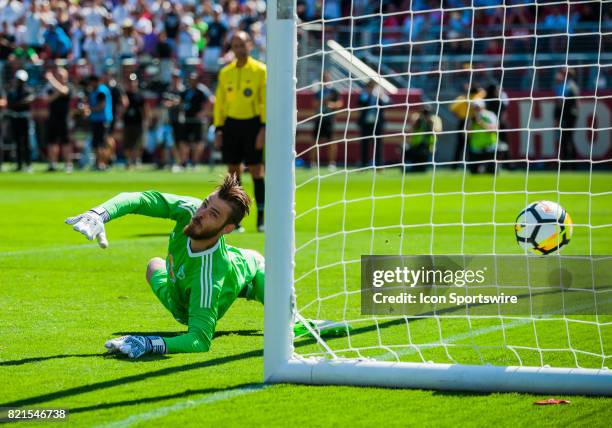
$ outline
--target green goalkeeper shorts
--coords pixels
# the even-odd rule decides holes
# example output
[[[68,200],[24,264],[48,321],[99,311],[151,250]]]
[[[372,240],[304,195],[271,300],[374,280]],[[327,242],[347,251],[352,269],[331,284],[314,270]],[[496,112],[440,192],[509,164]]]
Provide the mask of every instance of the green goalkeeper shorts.
[[[168,274],[166,268],[161,268],[153,273],[150,278],[150,285],[152,290],[162,304],[172,315],[179,323],[187,325],[188,319],[188,309],[185,307],[179,304],[179,300],[174,289],[168,280]]]

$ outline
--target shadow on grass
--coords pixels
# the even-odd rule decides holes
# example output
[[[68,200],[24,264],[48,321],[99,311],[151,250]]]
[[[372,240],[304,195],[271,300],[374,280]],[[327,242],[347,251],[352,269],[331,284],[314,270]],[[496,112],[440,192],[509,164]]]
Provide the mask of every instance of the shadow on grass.
[[[0,367],[9,366],[17,366],[30,363],[41,362],[55,359],[72,358],[80,358],[101,357],[105,357],[108,355],[104,353],[93,353],[91,354],[65,354],[48,356],[27,358],[22,359],[18,360],[14,360],[4,361],[0,362]]]
[[[142,362],[163,360],[164,359],[169,359],[168,355],[160,355],[150,354],[136,360],[131,360],[122,354],[114,354],[103,352],[104,353],[81,354],[64,354],[40,357],[35,357],[18,360],[12,360],[0,362],[0,367],[13,366],[18,366],[30,363],[42,362],[55,359],[74,358],[89,358],[96,357],[112,359],[124,359],[131,362],[136,361]]]
[[[100,390],[132,382],[147,380],[177,373],[230,363],[236,361],[263,356],[263,350],[260,349],[225,357],[215,358],[205,361],[187,364],[182,366],[170,367],[154,371],[150,371],[134,375],[126,376],[120,378],[69,388],[54,392],[43,394],[28,398],[0,404],[0,407],[21,407],[38,404],[46,402]],[[93,356],[100,356],[98,353]]]
[[[259,389],[264,387],[264,384],[249,383],[239,384],[240,385],[229,386],[225,388],[218,388],[188,389],[182,392],[152,397],[147,397],[130,400],[126,400],[115,402],[105,403],[101,403],[93,405],[74,408],[70,408],[70,414],[85,413],[85,412],[110,409],[118,407],[132,406],[141,404],[154,403],[171,399],[186,398],[192,398],[196,395],[205,395],[217,393],[230,390],[245,389]]]

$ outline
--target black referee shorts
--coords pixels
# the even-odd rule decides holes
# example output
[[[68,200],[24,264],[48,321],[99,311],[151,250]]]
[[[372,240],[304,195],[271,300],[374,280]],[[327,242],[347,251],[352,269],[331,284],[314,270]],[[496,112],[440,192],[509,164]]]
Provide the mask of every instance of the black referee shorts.
[[[243,163],[247,165],[251,165],[258,164],[263,162],[263,150],[256,150],[255,145],[257,136],[261,128],[261,124],[259,116],[254,118],[241,120],[237,119],[227,118],[223,127],[223,141],[222,145],[223,161],[226,164],[236,165]]]

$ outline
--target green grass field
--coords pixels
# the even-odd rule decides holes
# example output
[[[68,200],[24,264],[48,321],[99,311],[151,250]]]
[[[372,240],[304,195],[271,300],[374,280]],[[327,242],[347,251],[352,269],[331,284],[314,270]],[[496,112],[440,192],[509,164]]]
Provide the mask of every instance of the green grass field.
[[[178,334],[183,330],[159,304],[144,280],[146,262],[152,257],[165,255],[167,234],[173,226],[167,221],[130,215],[106,226],[110,247],[103,251],[63,224],[65,218],[90,208],[120,192],[150,189],[202,197],[211,191],[223,169],[179,174],[152,171],[60,174],[0,174],[0,273],[2,310],[0,314],[0,407],[70,408],[70,426],[178,426],[374,426],[427,426],[450,425],[475,426],[609,426],[612,410],[608,398],[573,396],[569,406],[533,406],[534,401],[549,397],[525,394],[478,394],[329,386],[263,385],[263,308],[255,302],[237,301],[220,322],[210,353],[149,357],[134,361],[104,355],[103,343],[107,338],[128,333]],[[313,181],[314,172],[300,171],[296,228],[298,305],[308,317],[358,319],[359,313],[357,258],[362,254],[477,253],[519,253],[512,231],[513,221],[526,202],[541,199],[558,200],[570,212],[576,226],[566,254],[609,254],[612,242],[612,203],[610,174],[563,173],[559,180],[553,173],[504,172],[497,177],[472,177],[456,172],[407,176],[404,181],[399,171],[387,171],[374,177],[369,173],[339,174]],[[371,329],[372,322],[357,322],[352,337],[330,340],[330,345],[347,356],[364,355],[392,360],[576,366],[593,367],[610,366],[612,336],[611,317],[599,317],[599,328],[586,316],[558,327],[553,319],[527,323],[486,320],[470,321],[419,319],[408,322],[381,321],[378,329]],[[263,235],[254,233],[254,217],[246,221],[247,233],[227,238],[232,245],[263,250]],[[296,342],[300,354],[321,353],[309,339]],[[441,341],[441,331],[446,346],[430,346]],[[536,344],[547,352],[533,352]]]

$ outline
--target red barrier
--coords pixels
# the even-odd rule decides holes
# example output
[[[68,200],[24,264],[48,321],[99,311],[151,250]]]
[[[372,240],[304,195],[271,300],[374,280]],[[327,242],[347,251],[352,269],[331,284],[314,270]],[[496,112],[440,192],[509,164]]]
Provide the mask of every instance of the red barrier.
[[[344,160],[344,152],[346,148],[348,164],[357,163],[360,159],[360,152],[359,141],[350,141],[360,137],[360,131],[357,122],[361,112],[357,111],[350,112],[345,106],[349,105],[353,109],[358,108],[358,91],[342,94],[344,108],[333,115],[335,119],[335,126],[333,140],[340,143],[338,161]],[[319,112],[319,102],[315,102],[314,92],[303,92],[297,94],[298,124],[296,142],[296,151],[301,158],[308,159],[310,152],[305,153],[315,142],[313,131],[317,123],[317,116]],[[386,124],[384,134],[398,134],[402,133],[407,115],[420,108],[416,105],[413,110],[405,106],[421,102],[423,91],[417,90],[406,91],[402,90],[396,94],[390,96],[390,104],[385,109],[385,116]],[[384,138],[384,148],[383,157],[387,163],[401,161],[401,155],[399,147],[403,142],[402,136],[392,136]],[[327,150],[323,149],[320,154],[323,162],[327,162]],[[348,139],[348,144],[344,144]]]
[[[524,158],[528,150],[530,159],[544,159],[557,158],[559,131],[551,128],[556,127],[554,115],[555,101],[553,92],[537,92],[532,95],[526,92],[512,92],[508,94],[512,100],[508,108],[507,115],[509,128],[520,130],[508,133],[508,140],[511,156],[515,158]],[[612,159],[612,91],[601,91],[597,94],[602,99],[596,99],[593,93],[583,93],[578,103],[578,118],[574,135],[577,158],[598,160]],[[602,128],[594,133],[591,129]]]

